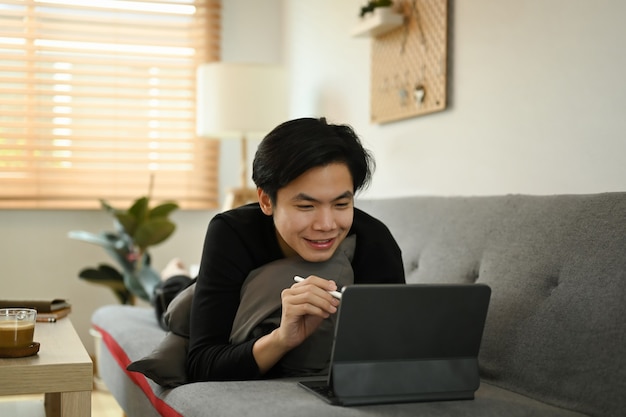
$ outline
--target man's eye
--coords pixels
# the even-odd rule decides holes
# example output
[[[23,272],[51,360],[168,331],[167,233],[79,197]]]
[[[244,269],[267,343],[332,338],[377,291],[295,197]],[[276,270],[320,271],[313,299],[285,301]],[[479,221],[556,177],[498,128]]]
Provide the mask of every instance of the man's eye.
[[[310,209],[314,208],[313,207],[312,205],[297,205],[296,207],[299,209],[305,210]]]

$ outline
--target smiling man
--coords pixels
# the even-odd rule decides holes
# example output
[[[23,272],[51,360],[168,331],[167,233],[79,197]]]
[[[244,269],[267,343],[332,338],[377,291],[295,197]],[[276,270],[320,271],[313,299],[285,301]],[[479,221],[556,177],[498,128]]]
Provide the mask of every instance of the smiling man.
[[[257,187],[258,202],[219,214],[212,219],[207,230],[199,274],[192,304],[188,372],[190,380],[239,380],[281,376],[307,375],[326,371],[323,366],[311,367],[313,352],[323,352],[316,362],[327,363],[330,352],[328,339],[339,302],[327,292],[337,290],[339,276],[320,276],[310,273],[303,282],[288,284],[273,266],[291,262],[319,266],[332,264],[348,245],[348,237],[355,236],[349,257],[350,276],[354,283],[405,283],[400,249],[384,224],[354,207],[354,195],[370,182],[374,160],[349,126],[328,124],[325,119],[303,118],[282,123],[267,135],[260,144],[253,163],[253,179]],[[255,306],[263,306],[278,300],[279,306],[242,340],[233,337],[243,309],[248,315]]]

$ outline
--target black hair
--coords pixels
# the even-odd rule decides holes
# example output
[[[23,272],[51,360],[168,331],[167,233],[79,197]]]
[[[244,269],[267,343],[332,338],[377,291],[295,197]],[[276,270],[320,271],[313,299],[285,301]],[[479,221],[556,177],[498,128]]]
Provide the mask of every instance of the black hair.
[[[355,193],[369,185],[375,166],[375,162],[371,153],[363,147],[359,138],[352,128],[347,125],[328,124],[325,118],[299,118],[282,123],[265,136],[257,149],[253,163],[253,169],[252,178],[258,188],[261,188],[275,203],[278,190],[282,188],[310,169],[328,165],[332,163],[345,163],[351,174]]]

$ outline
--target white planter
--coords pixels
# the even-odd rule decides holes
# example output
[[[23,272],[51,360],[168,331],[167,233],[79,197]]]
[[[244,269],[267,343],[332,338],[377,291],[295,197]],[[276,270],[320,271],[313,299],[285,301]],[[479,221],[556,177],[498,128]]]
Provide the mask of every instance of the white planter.
[[[371,13],[366,14],[354,28],[352,32],[352,36],[357,37],[374,37],[382,35],[401,26],[404,21],[404,16],[396,12],[390,7],[378,7]]]

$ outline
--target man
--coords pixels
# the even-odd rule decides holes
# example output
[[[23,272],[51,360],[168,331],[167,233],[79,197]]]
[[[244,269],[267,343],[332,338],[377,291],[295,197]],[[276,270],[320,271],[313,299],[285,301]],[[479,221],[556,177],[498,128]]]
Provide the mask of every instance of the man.
[[[264,267],[282,260],[324,265],[336,256],[348,237],[355,236],[355,243],[350,255],[351,276],[354,283],[405,283],[400,249],[384,224],[354,207],[354,195],[370,182],[374,160],[349,126],[328,124],[325,119],[303,118],[282,123],[267,135],[260,144],[253,163],[253,179],[256,185],[259,202],[219,214],[212,219],[207,230],[201,263],[192,305],[190,329],[190,342],[187,369],[190,380],[240,380],[279,376],[307,375],[313,372],[307,362],[317,346],[324,346],[325,363],[329,361],[330,349],[327,338],[316,341],[305,349],[300,348],[330,326],[340,303],[328,292],[337,290],[336,277],[310,275],[303,282],[282,284],[282,291],[265,291],[272,285],[248,286],[250,279],[259,280],[254,274],[260,270],[269,285],[286,278],[269,275]],[[275,319],[258,326],[242,340],[233,337],[241,310],[251,311],[249,299],[262,302],[279,297],[280,306],[275,313]],[[315,373],[325,370],[317,367]]]

